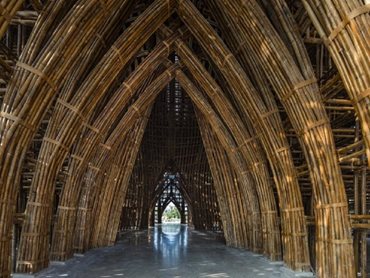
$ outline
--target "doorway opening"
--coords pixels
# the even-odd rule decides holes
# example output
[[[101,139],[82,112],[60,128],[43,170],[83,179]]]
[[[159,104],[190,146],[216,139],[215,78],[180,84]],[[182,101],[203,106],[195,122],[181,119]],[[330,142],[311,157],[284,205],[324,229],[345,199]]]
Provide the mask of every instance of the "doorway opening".
[[[161,221],[163,223],[180,223],[181,221],[181,215],[175,204],[172,202],[170,202],[164,210],[162,214]]]
[[[156,202],[153,213],[154,217],[154,224],[170,223],[187,224],[189,223],[189,207],[180,189],[180,181],[177,175],[167,174],[161,186],[160,194]]]

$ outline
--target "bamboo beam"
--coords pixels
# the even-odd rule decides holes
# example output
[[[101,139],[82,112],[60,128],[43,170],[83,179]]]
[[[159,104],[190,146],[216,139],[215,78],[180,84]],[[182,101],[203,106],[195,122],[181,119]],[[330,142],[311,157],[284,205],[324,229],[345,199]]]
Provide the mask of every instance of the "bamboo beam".
[[[364,155],[366,151],[363,149],[364,150],[360,150],[350,154],[341,156],[339,158],[339,162],[342,162],[353,161],[357,158],[361,156],[363,153]]]

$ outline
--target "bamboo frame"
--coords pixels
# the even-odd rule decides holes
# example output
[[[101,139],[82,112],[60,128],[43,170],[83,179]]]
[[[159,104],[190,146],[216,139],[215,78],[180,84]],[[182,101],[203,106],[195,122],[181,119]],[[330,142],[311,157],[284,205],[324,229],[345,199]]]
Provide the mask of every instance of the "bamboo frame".
[[[66,260],[75,252],[83,252],[90,248],[114,244],[118,229],[147,227],[154,209],[164,173],[177,174],[191,211],[188,223],[198,229],[223,230],[228,245],[247,248],[276,260],[282,257],[287,266],[299,271],[310,269],[310,257],[319,277],[353,277],[355,271],[365,275],[366,266],[367,194],[369,156],[369,94],[368,23],[370,6],[358,0],[321,2],[317,1],[273,1],[220,1],[158,0],[151,4],[112,0],[102,1],[71,0],[49,1],[44,7],[40,1],[33,1],[26,8],[39,11],[20,11],[23,1],[3,1],[0,7],[0,36],[4,35],[11,20],[13,25],[4,38],[4,49],[21,55],[14,67],[0,61],[7,70],[0,91],[4,94],[0,116],[0,277],[9,277],[11,265],[11,239],[15,251],[19,234],[18,272],[34,273],[47,266],[50,260]],[[280,209],[281,235],[275,199]],[[49,259],[50,227],[53,235]],[[56,221],[51,216],[58,206]],[[315,241],[316,251],[307,246]],[[170,74],[162,72],[165,67],[170,67]],[[339,70],[332,68],[331,57]],[[350,228],[354,231],[353,248]],[[349,211],[357,216],[348,219]],[[167,83],[165,91],[158,88]],[[307,225],[312,226],[307,237]],[[176,71],[177,79],[170,81]],[[154,111],[149,118],[150,106]]]
[[[264,253],[272,259],[280,259],[280,254],[279,248],[280,244],[279,237],[279,230],[277,223],[277,214],[276,207],[267,167],[262,150],[258,148],[258,144],[255,138],[249,133],[220,88],[197,59],[186,46],[184,43],[178,40],[176,43],[177,47],[177,51],[184,63],[190,71],[192,75],[199,83],[213,103],[215,105],[220,116],[229,128],[235,139],[237,146],[232,152],[240,152],[245,160],[246,164],[239,174],[240,175],[247,169],[250,171],[255,183],[262,215],[263,230],[265,234],[263,238],[264,249]],[[205,105],[206,101],[203,96],[201,102]],[[205,110],[198,107],[199,111]],[[200,97],[199,92],[198,90],[198,97]]]
[[[328,118],[320,97],[317,84],[313,79],[307,80],[301,72],[279,37],[268,21],[262,10],[255,1],[245,3],[239,2],[232,3],[220,2],[233,20],[239,19],[238,23],[234,22],[232,28],[243,34],[243,44],[256,58],[264,69],[271,77],[271,83],[281,101],[298,136],[309,165],[315,199],[319,205],[316,211],[316,221],[324,224],[316,226],[317,233],[316,250],[321,255],[316,257],[316,265],[320,275],[336,276],[339,271],[343,277],[353,275],[352,256],[343,256],[336,258],[330,255],[337,250],[347,250],[350,254],[352,251],[351,242],[351,236],[349,232],[348,207],[335,204],[346,204],[347,200],[335,150],[334,141]],[[335,225],[334,235],[329,235],[325,221],[331,221],[330,225]],[[260,52],[260,46],[265,43],[266,47],[263,56]],[[324,190],[323,184],[331,190]],[[276,65],[276,68],[272,69],[271,64]],[[329,262],[325,260],[334,260]]]
[[[70,99],[68,104],[60,104],[61,114],[56,119],[56,123],[59,123],[61,118],[66,120],[60,128],[57,124],[52,125],[45,137],[50,139],[47,144],[43,144],[43,148],[40,153],[39,165],[36,169],[36,176],[33,180],[32,186],[35,192],[41,188],[40,197],[34,196],[41,199],[35,202],[44,204],[44,207],[51,207],[50,201],[43,200],[44,196],[48,196],[53,192],[55,176],[85,119],[109,87],[109,81],[112,82],[117,75],[126,65],[131,58],[158,27],[170,14],[170,12],[163,14],[164,10],[169,11],[169,6],[164,1],[157,1],[141,15],[138,20],[129,27],[114,44],[103,58],[100,64],[90,74],[74,96]],[[37,226],[25,223],[22,230],[20,249],[18,255],[17,270],[20,272],[36,272],[48,265],[48,248],[46,248],[48,241],[48,234],[42,231],[34,230]],[[48,211],[41,212],[38,206],[34,206],[32,200],[27,204],[26,213],[30,215],[29,222],[46,221],[39,229],[46,229],[51,220],[50,215],[46,214]],[[44,246],[43,251],[29,254],[27,250],[36,250],[31,246]],[[53,153],[49,163],[44,163],[43,158],[48,153]],[[120,53],[121,51],[127,54],[123,57]],[[105,84],[99,83],[104,78]],[[94,93],[94,99],[89,98]],[[150,20],[155,18],[155,22]],[[98,91],[100,95],[96,94]]]
[[[71,201],[72,196],[79,196],[80,185],[82,177],[81,176],[84,172],[90,159],[96,145],[102,137],[106,135],[110,126],[109,125],[121,112],[145,80],[146,76],[150,74],[161,63],[160,57],[168,54],[169,50],[166,45],[170,46],[175,37],[171,39],[166,40],[158,45],[139,66],[118,89],[92,125],[100,132],[98,134],[91,129],[86,136],[90,140],[84,140],[77,146],[72,154],[74,163],[70,170],[70,178],[64,187],[61,199],[61,206],[75,207],[77,204],[77,200]],[[53,239],[53,245],[52,249],[55,254],[51,259],[58,260],[64,260],[73,255],[72,242],[73,234],[69,234],[65,239],[67,244],[63,246],[58,236]],[[63,233],[61,233],[61,229],[72,230],[75,221],[72,219],[65,219],[61,216],[61,223],[56,225],[59,235],[64,237]],[[71,225],[64,225],[63,222],[69,222]],[[62,253],[62,257],[57,255]]]
[[[255,91],[252,85],[237,61],[222,41],[211,27],[190,2],[186,1],[182,1],[179,5],[179,14],[182,19],[189,29],[220,69],[220,71],[228,83],[234,95],[238,100],[241,106],[248,109],[252,122],[257,123],[263,130],[266,138],[274,148],[272,152],[275,155],[269,158],[275,165],[281,167],[275,171],[275,176],[281,178],[276,180],[277,184],[281,184],[280,197],[280,205],[283,206],[284,228],[283,234],[285,239],[282,241],[287,243],[285,248],[286,252],[284,259],[287,265],[295,269],[309,269],[309,264],[306,229],[301,197],[297,181],[292,178],[295,176],[295,171],[290,158],[289,145],[280,134],[285,134],[279,120],[274,114],[270,114],[268,109]],[[265,113],[272,117],[262,117]],[[270,133],[277,132],[272,136]],[[217,43],[217,48],[213,47]],[[284,162],[284,164],[279,164],[279,162]],[[297,240],[301,243],[296,244]],[[292,219],[295,219],[293,224]]]
[[[1,114],[1,142],[0,157],[2,158],[1,165],[1,181],[2,185],[0,195],[2,206],[1,211],[5,214],[1,216],[0,230],[1,238],[9,237],[11,230],[12,213],[17,194],[17,186],[15,186],[19,181],[20,168],[21,162],[25,155],[26,149],[36,131],[36,129],[55,94],[56,88],[52,85],[62,80],[63,77],[85,45],[82,41],[89,40],[93,35],[90,27],[94,29],[105,19],[99,13],[100,9],[99,5],[94,2],[89,5],[85,4],[81,6],[81,9],[72,9],[70,13],[70,17],[63,22],[60,27],[61,30],[68,28],[79,16],[89,10],[91,15],[97,15],[90,18],[81,25],[81,29],[90,30],[90,32],[86,32],[74,43],[69,43],[72,38],[76,38],[76,32],[72,32],[68,33],[68,37],[63,37],[63,44],[58,43],[61,38],[55,40],[53,44],[47,45],[43,55],[39,55],[35,61],[28,60],[30,51],[25,51],[26,54],[19,59],[22,67],[17,66],[7,89]],[[10,241],[1,243],[0,250],[3,258],[9,258],[6,254],[10,254]],[[62,65],[56,63],[61,61],[56,54],[52,58],[47,55],[51,52],[68,55],[70,60]],[[1,272],[9,271],[10,265],[8,259],[3,259],[0,263]],[[110,2],[108,7],[113,11],[117,6]],[[46,16],[40,18],[40,22],[45,22],[49,20]],[[29,40],[29,48],[33,47],[32,42]],[[54,71],[55,75],[51,76],[49,71]],[[18,89],[18,83],[25,84]],[[12,159],[5,159],[8,157],[12,157]],[[56,11],[60,11],[60,6]],[[31,64],[33,66],[23,66]],[[8,200],[5,204],[3,200]],[[46,63],[47,67],[43,68]]]
[[[370,115],[369,103],[370,99],[370,74],[369,63],[370,61],[368,56],[369,46],[368,42],[370,37],[369,28],[369,17],[370,7],[368,3],[362,1],[354,0],[341,3],[332,1],[328,1],[321,6],[317,5],[317,1],[303,1],[304,6],[324,43],[328,49],[334,62],[336,65],[343,81],[344,85],[358,116],[360,120],[362,131],[362,135],[364,139],[368,161],[368,165],[370,168],[370,131],[369,127]],[[333,6],[335,11],[329,12]],[[360,35],[359,30],[362,30]]]

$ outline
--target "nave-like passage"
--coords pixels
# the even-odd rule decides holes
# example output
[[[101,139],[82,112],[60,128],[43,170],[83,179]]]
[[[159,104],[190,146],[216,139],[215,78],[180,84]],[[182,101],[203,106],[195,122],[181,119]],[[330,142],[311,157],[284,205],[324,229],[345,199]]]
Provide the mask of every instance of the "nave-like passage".
[[[89,277],[168,277],[234,277],[252,278],[259,277],[282,277],[280,272],[281,266],[278,262],[273,263],[260,256],[244,250],[226,247],[222,239],[214,233],[197,231],[190,229],[185,225],[173,224],[157,225],[151,230],[127,232],[123,235],[121,240],[113,247],[95,249],[88,252],[82,257],[76,257],[68,261],[62,266],[53,266],[40,273],[39,278],[56,277],[76,277],[80,278]]]

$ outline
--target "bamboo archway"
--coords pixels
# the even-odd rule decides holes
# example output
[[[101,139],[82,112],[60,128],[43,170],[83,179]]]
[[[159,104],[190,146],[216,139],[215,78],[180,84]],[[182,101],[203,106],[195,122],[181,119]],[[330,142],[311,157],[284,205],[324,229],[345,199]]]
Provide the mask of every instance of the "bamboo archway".
[[[345,188],[339,162],[359,157],[361,161],[370,165],[369,100],[369,5],[359,1],[303,1],[303,5],[336,65],[351,101],[335,100],[353,106],[359,119],[362,135],[356,133],[356,142],[336,150],[334,137],[311,62],[294,17],[284,0],[275,1],[268,12],[265,1],[205,1],[205,5],[187,0],[157,0],[150,4],[119,0],[96,1],[74,0],[70,1],[49,1],[44,7],[40,1],[33,1],[32,6],[40,15],[14,68],[10,68],[11,79],[5,81],[6,91],[2,104],[0,118],[0,277],[9,277],[11,267],[11,234],[22,168],[33,138],[42,135],[41,149],[34,150],[35,165],[23,222],[17,265],[18,272],[34,273],[48,266],[50,260],[67,260],[75,251],[83,252],[90,248],[113,244],[119,224],[122,204],[131,185],[130,180],[138,156],[152,106],[164,87],[179,86],[174,92],[186,91],[195,107],[195,117],[201,132],[195,136],[205,147],[201,154],[189,160],[202,166],[196,171],[208,173],[196,175],[189,165],[182,166],[185,174],[193,175],[197,185],[210,185],[208,189],[198,190],[196,199],[206,195],[206,204],[197,207],[203,214],[220,213],[227,244],[263,253],[273,260],[283,259],[286,265],[295,270],[302,271],[311,269],[306,224],[314,224],[316,231],[316,269],[319,277],[353,277],[355,268],[351,230],[355,225],[351,225]],[[314,221],[306,221],[293,149],[288,140],[289,132],[296,134],[303,152],[302,158],[313,190]],[[1,1],[0,38],[4,35],[25,1]],[[138,218],[145,218],[148,183],[155,177],[148,173]],[[68,176],[57,199],[55,192],[59,173],[66,170]],[[362,190],[366,199],[366,167],[361,169]],[[212,9],[207,19],[195,5]],[[211,227],[211,217],[197,221],[206,227]],[[51,218],[55,199],[58,207],[56,221]],[[51,226],[53,225],[51,251],[49,245]],[[38,128],[47,121],[47,131]],[[213,191],[214,186],[218,202],[214,201]],[[293,125],[288,133],[286,123]],[[273,194],[276,185],[277,199]],[[358,159],[353,164],[360,167]]]

